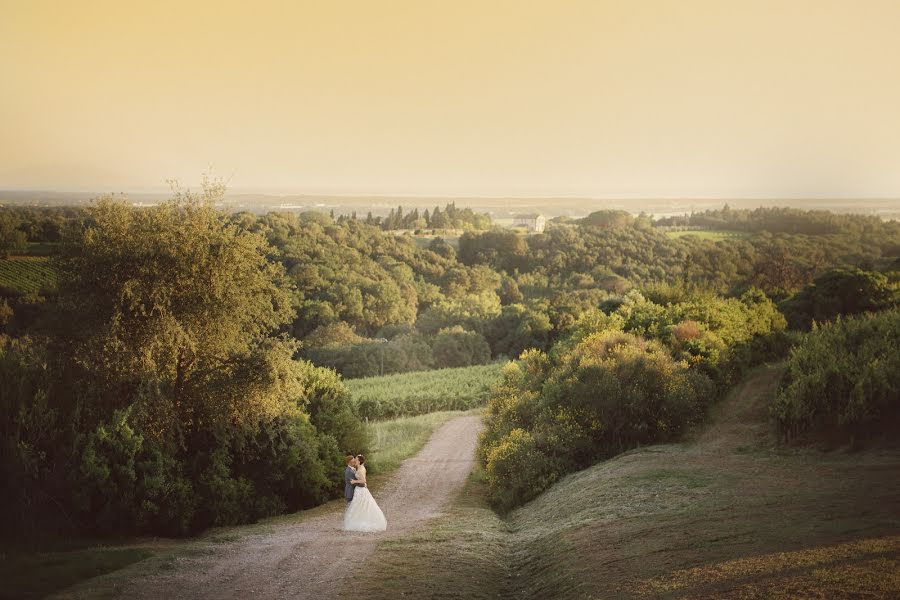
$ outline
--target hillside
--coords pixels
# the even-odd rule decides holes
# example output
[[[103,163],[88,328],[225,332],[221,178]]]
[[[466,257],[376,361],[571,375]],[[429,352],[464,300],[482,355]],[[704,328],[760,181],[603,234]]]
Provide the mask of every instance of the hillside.
[[[775,389],[779,367],[758,368],[717,407],[710,426],[689,443],[641,448],[567,477],[540,497],[502,520],[485,506],[483,484],[475,476],[449,512],[417,537],[383,543],[366,566],[366,577],[346,597],[365,591],[368,597],[470,597],[474,598],[721,597],[894,597],[900,586],[900,457],[895,451],[824,452],[779,448],[769,428],[767,405]]]

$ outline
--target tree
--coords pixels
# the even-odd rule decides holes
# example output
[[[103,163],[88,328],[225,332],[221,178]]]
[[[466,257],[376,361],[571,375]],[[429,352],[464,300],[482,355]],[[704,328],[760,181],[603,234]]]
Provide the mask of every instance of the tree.
[[[614,229],[627,227],[632,225],[635,220],[633,216],[626,211],[620,210],[603,210],[593,212],[581,220],[581,224],[586,227],[594,227]]]
[[[65,241],[59,261],[60,281],[60,306],[72,326],[65,331],[75,364],[91,365],[84,373],[85,393],[95,398],[98,417],[128,405],[147,380],[164,392],[146,410],[145,418],[154,421],[155,431],[173,435],[196,426],[200,414],[208,422],[230,423],[261,413],[276,414],[293,393],[299,393],[288,374],[278,390],[244,369],[252,364],[261,365],[293,351],[293,345],[272,337],[276,329],[288,323],[293,313],[282,266],[266,259],[271,250],[263,235],[245,231],[230,223],[213,206],[225,189],[210,182],[200,196],[178,191],[172,201],[147,210],[135,210],[120,201],[102,200],[89,209],[88,225]],[[226,394],[214,383],[222,377],[229,382]]]
[[[45,413],[69,424],[61,430],[73,433],[68,447],[58,443],[51,463],[64,467],[75,514],[81,515],[87,528],[100,532],[147,530],[179,535],[210,526],[238,523],[319,503],[337,492],[342,451],[351,446],[362,452],[366,436],[336,375],[293,359],[299,344],[276,334],[293,318],[291,299],[283,266],[267,259],[273,252],[263,233],[250,232],[213,208],[224,188],[207,181],[200,196],[176,190],[174,199],[157,207],[137,210],[115,200],[103,200],[91,207],[84,227],[71,231],[59,256],[61,329],[53,343],[60,373]],[[306,223],[307,228],[323,230],[319,223]],[[285,219],[287,229],[299,224]]]
[[[440,331],[436,336],[432,346],[432,351],[436,367],[441,368],[470,366],[487,363],[490,359],[490,347],[480,334],[465,330],[461,327],[455,326]]]
[[[26,234],[22,231],[18,229],[16,221],[11,214],[6,212],[0,214],[0,258],[4,258],[12,254],[19,254],[25,252],[28,240]]]
[[[853,268],[831,270],[814,280],[791,298],[782,303],[781,308],[792,328],[808,330],[814,320],[820,323],[832,320],[839,315],[852,315],[864,312],[879,311],[900,304],[900,285],[890,282],[884,274]]]

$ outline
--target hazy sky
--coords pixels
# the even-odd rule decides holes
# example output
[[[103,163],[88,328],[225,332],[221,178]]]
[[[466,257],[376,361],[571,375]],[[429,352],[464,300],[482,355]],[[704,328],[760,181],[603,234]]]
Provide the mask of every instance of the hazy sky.
[[[755,0],[489,0],[168,2],[0,0],[0,186],[115,191],[161,186],[172,177],[191,185],[210,167],[234,187],[300,192],[493,195],[689,196],[760,197],[841,196],[900,196],[900,0]]]

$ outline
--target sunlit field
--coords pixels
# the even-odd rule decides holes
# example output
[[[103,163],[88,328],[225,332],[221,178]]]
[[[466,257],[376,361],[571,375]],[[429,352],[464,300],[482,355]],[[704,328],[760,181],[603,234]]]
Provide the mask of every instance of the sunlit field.
[[[51,267],[47,258],[30,256],[26,257],[18,256],[0,260],[0,289],[8,290],[14,294],[27,294],[53,290],[56,285],[56,274]]]
[[[715,241],[730,239],[739,239],[749,237],[749,233],[730,230],[686,230],[684,231],[667,231],[665,234],[671,238],[677,238],[689,236],[693,236],[701,239]]]
[[[468,410],[485,403],[491,386],[499,374],[502,364],[490,364],[458,368],[451,368],[348,380],[344,381],[360,414],[364,418],[376,419],[424,414],[437,411],[458,410]]]

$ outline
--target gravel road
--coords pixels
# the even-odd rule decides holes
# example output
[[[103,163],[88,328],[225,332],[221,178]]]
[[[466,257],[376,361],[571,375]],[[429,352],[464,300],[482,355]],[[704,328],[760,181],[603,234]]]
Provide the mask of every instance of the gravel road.
[[[461,488],[473,467],[474,453],[481,424],[479,416],[462,416],[449,421],[436,432],[418,455],[405,461],[376,497],[387,518],[388,530],[384,533],[349,533],[341,530],[343,512],[335,511],[280,528],[270,533],[249,535],[232,542],[212,546],[207,553],[179,558],[173,570],[141,576],[128,582],[121,591],[121,597],[145,599],[174,598],[330,598],[353,577],[353,573],[374,549],[379,541],[408,534],[424,521],[438,515]]]

